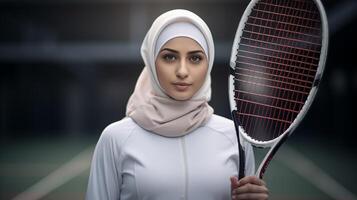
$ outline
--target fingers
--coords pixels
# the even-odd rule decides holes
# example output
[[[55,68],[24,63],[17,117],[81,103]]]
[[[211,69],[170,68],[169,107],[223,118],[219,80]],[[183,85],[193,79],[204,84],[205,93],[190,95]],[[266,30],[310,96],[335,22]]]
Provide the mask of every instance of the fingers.
[[[232,176],[231,178],[230,176],[231,186],[231,190],[232,190],[238,187],[238,178],[236,176]]]
[[[238,181],[237,177],[231,177],[231,189],[232,199],[236,200],[241,199],[260,199],[264,200],[269,198],[269,192],[264,181],[254,176],[247,176],[249,177],[245,177]]]
[[[232,195],[246,194],[251,193],[257,193],[268,194],[269,192],[266,186],[261,186],[253,184],[248,183],[244,185],[233,190],[232,191]]]
[[[251,183],[252,184],[265,186],[266,185],[264,181],[255,176],[249,176],[245,177],[238,181],[238,187],[242,186],[248,183]]]
[[[233,190],[232,193],[232,199],[235,200],[239,200],[243,199],[248,200],[252,199],[257,200],[267,200],[269,197],[269,193],[268,189],[264,186],[259,186],[248,183],[248,184],[245,185]]]

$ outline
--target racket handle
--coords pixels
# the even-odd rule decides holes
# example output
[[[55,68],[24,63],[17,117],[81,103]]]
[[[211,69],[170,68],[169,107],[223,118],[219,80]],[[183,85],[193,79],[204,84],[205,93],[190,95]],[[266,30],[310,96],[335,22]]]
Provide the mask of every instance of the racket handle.
[[[239,177],[238,175],[239,180],[245,177],[245,153],[238,139],[239,145],[238,144],[239,148]]]
[[[240,139],[239,128],[238,128],[240,124],[238,118],[236,109],[232,111],[232,116],[235,126],[236,133],[237,137],[238,146],[239,156],[239,169],[238,176],[239,180],[245,177],[245,153],[241,144]]]

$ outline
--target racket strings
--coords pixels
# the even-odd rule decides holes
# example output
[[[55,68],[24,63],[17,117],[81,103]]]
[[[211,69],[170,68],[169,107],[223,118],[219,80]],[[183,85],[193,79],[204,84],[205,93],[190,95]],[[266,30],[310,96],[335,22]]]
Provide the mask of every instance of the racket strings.
[[[275,0],[262,0],[256,4],[246,22],[241,39],[237,54],[235,74],[235,99],[237,107],[239,119],[246,131],[252,138],[263,141],[274,139],[286,131],[299,113],[302,108],[313,85],[318,65],[321,46],[321,25],[319,13],[315,4],[310,1],[302,0],[283,1]]]
[[[280,132],[282,128],[286,128],[287,125],[289,125],[289,123],[282,123],[280,127],[276,126],[274,126],[274,132],[276,133],[278,131]],[[284,116],[287,116],[282,118],[286,121],[288,121],[284,118],[288,118],[289,115],[287,115],[292,113],[291,112],[289,113],[286,115]],[[289,102],[285,102],[284,106],[287,106],[292,104]],[[286,18],[286,15],[281,15],[284,17],[282,17],[283,19]],[[282,110],[279,110],[278,114],[279,112],[279,114],[282,113]],[[284,112],[283,110],[283,114],[286,113],[288,112]],[[284,69],[286,69],[286,66],[284,66]],[[286,91],[282,92],[285,93],[286,93]],[[283,87],[282,85],[279,86]],[[275,136],[278,134],[273,135]],[[275,8],[277,8],[276,6]],[[291,22],[290,20],[289,22]],[[288,88],[290,88],[289,86]]]
[[[310,84],[312,83],[309,81],[301,80],[294,78],[290,78],[288,77],[275,74],[263,72],[249,69],[241,67],[237,67],[238,70],[242,71],[246,71],[245,74],[251,73],[254,74],[258,74],[260,78],[261,77],[270,77],[274,80],[279,81],[289,81],[293,84],[294,84],[293,80],[294,81],[299,84],[300,83],[302,82]],[[237,75],[239,75],[239,73],[234,73]],[[312,78],[314,77],[310,76],[308,76]]]
[[[253,54],[258,55],[262,57],[268,56],[267,55],[260,53],[256,52],[248,51],[242,49],[239,51],[243,54]],[[288,61],[294,62],[296,63],[300,63],[308,65],[312,64],[310,63],[299,60],[285,59]],[[273,54],[274,55],[269,55],[269,57],[276,59],[283,59],[279,57],[278,57]],[[306,69],[308,70],[312,70],[310,71],[316,72],[316,70],[314,69]],[[316,59],[311,57],[312,62],[314,62],[315,60],[313,59]],[[317,65],[318,63],[318,61],[316,61],[316,63]]]
[[[285,26],[289,26],[293,25],[296,31],[301,34],[308,34],[304,32],[314,32],[318,33],[320,29],[318,28],[307,26],[303,24],[294,24],[287,22],[279,22],[278,24],[276,20],[274,20],[268,19],[254,16],[250,16],[249,18],[257,20],[260,20],[266,23],[269,27],[273,26],[277,28],[283,29]]]
[[[286,124],[288,124],[288,123],[284,123],[286,127]],[[281,111],[282,110],[279,110],[279,114]],[[281,16],[285,16],[287,15],[283,15]],[[284,90],[284,92],[285,92],[285,91]],[[284,110],[283,109],[283,111],[284,111]],[[281,125],[281,127],[282,127],[282,126]]]
[[[292,83],[288,83],[284,81],[277,80],[269,78],[253,76],[254,75],[249,75],[241,73],[234,73],[239,76],[244,76],[253,79],[261,80],[261,82],[268,82],[266,81],[272,82],[276,85],[287,84],[294,86],[303,88],[305,91],[305,88],[307,92],[309,91],[311,87],[306,86],[299,84]],[[273,87],[274,89],[274,86],[266,85],[268,87]],[[246,80],[236,79],[234,80],[239,80],[244,81]],[[306,92],[302,92],[305,94],[306,94]],[[253,81],[252,85],[254,83]],[[309,84],[311,84],[310,81]]]
[[[283,65],[286,67],[292,68],[291,69],[293,72],[295,68],[309,71],[311,71],[313,75],[314,73],[315,75],[316,69],[312,69],[309,67],[310,65],[311,67],[311,63],[306,62],[298,60],[296,61],[288,58],[284,59],[285,58],[279,58],[275,56],[269,56],[269,58],[272,58],[277,61],[269,60],[265,59],[263,54],[256,54],[256,53],[252,52],[248,52],[243,50],[242,52],[241,50],[241,55],[237,55],[240,57],[243,58],[250,60],[257,61],[257,63],[260,63],[261,61],[266,62],[270,64],[278,64]],[[308,66],[309,68],[304,68],[304,66]],[[253,54],[257,55],[249,56]],[[255,56],[258,55],[259,55],[259,57]],[[284,64],[287,63],[289,64]],[[302,67],[301,65],[302,63]]]

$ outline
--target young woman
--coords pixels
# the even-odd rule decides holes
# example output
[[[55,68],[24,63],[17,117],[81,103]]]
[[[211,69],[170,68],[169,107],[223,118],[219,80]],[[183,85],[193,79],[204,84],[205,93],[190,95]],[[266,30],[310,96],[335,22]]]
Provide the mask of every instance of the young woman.
[[[130,200],[145,199],[166,200],[175,199],[209,200],[238,199],[267,199],[268,191],[263,181],[253,176],[249,176],[238,181],[236,177],[239,169],[238,160],[237,140],[233,121],[213,114],[213,109],[207,104],[211,97],[210,74],[213,65],[214,53],[214,45],[210,30],[201,18],[188,10],[173,10],[163,14],[156,19],[145,37],[141,49],[141,54],[146,65],[143,70],[138,80],[134,91],[128,102],[126,113],[127,117],[108,126],[103,132],[97,144],[93,157],[86,198],[99,200],[110,199]],[[245,144],[246,152],[246,172],[250,175],[254,173],[254,156],[250,145]]]

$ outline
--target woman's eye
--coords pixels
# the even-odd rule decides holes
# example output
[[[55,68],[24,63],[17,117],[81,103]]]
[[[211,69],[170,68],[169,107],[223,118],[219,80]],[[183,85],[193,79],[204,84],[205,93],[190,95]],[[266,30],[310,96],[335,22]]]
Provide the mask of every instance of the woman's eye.
[[[194,63],[199,63],[202,59],[202,57],[198,55],[194,55],[190,57],[190,61]]]
[[[176,56],[172,54],[167,54],[163,55],[163,58],[165,61],[172,62],[176,60]]]

